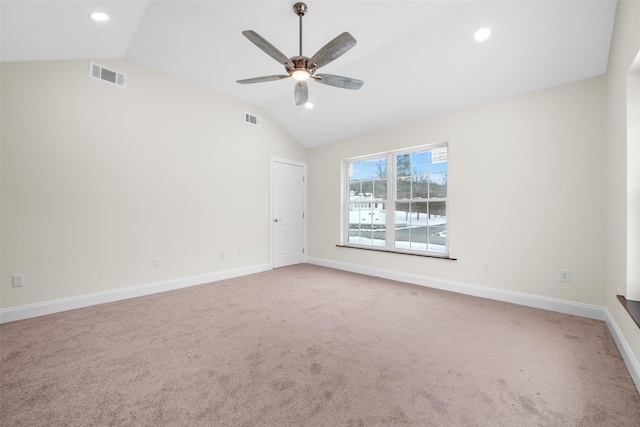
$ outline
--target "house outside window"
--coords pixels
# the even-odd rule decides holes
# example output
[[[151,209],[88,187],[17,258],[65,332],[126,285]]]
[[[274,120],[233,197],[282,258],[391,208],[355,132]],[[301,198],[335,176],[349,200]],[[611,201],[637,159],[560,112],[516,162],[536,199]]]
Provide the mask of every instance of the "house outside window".
[[[345,187],[343,244],[350,246],[384,250],[403,253],[414,253],[444,257],[448,257],[447,222],[447,212],[448,145],[444,143],[391,152],[345,161]]]

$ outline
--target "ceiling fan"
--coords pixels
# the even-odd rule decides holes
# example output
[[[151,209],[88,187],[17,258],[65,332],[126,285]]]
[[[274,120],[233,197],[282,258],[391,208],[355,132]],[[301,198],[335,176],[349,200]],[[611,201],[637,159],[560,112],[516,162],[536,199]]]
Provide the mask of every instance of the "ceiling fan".
[[[287,74],[272,75],[238,80],[237,83],[244,84],[267,82],[292,77],[297,81],[294,92],[295,102],[299,107],[308,103],[308,93],[307,80],[311,79],[323,84],[346,89],[357,90],[363,85],[363,81],[347,77],[329,74],[316,74],[317,69],[328,64],[344,54],[356,44],[356,40],[346,31],[329,42],[310,58],[302,55],[302,19],[308,9],[305,3],[296,3],[293,7],[294,11],[299,17],[299,55],[289,58],[258,34],[250,29],[241,33],[259,48],[284,66]]]

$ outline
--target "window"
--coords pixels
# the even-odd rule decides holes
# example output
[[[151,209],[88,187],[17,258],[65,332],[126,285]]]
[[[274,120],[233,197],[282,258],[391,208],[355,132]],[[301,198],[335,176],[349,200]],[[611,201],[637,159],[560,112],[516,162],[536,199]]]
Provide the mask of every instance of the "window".
[[[438,144],[350,160],[346,160],[346,185],[344,241],[347,245],[400,252],[425,254],[444,257],[448,257],[447,228],[447,144]]]

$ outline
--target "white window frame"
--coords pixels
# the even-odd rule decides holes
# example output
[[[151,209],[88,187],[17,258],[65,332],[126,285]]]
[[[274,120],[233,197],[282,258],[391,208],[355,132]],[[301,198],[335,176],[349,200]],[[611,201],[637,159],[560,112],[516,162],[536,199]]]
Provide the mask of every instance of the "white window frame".
[[[445,147],[447,155],[447,178],[449,173],[449,157],[448,142],[420,146],[346,159],[343,163],[343,192],[342,217],[342,246],[387,252],[443,258],[449,258],[449,186],[447,185],[446,197],[413,199],[397,199],[396,184],[397,180],[396,161],[397,156],[432,150],[441,147]],[[352,205],[349,166],[352,162],[370,161],[368,160],[386,159],[387,165],[386,178],[387,186],[386,199],[377,203],[384,203],[385,209],[385,246],[349,242],[349,206]],[[427,250],[395,248],[395,215],[396,203],[436,202],[445,201],[445,215],[446,219],[445,228],[445,251],[429,251],[427,242]]]

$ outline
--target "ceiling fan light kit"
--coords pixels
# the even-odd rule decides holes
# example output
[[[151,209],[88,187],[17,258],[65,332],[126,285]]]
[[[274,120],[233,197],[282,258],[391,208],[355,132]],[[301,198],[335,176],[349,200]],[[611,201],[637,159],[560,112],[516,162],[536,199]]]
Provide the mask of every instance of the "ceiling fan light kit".
[[[284,66],[287,74],[272,75],[238,80],[237,83],[244,84],[258,83],[277,80],[292,77],[297,81],[294,91],[294,97],[296,105],[301,106],[308,104],[308,89],[306,81],[312,79],[320,83],[344,89],[358,90],[365,82],[353,78],[328,74],[316,74],[317,69],[328,64],[341,56],[356,45],[356,40],[346,31],[329,42],[310,58],[302,55],[302,19],[308,10],[307,5],[303,3],[297,3],[292,7],[299,19],[299,55],[289,58],[258,34],[251,30],[242,31],[242,34],[264,52]]]

